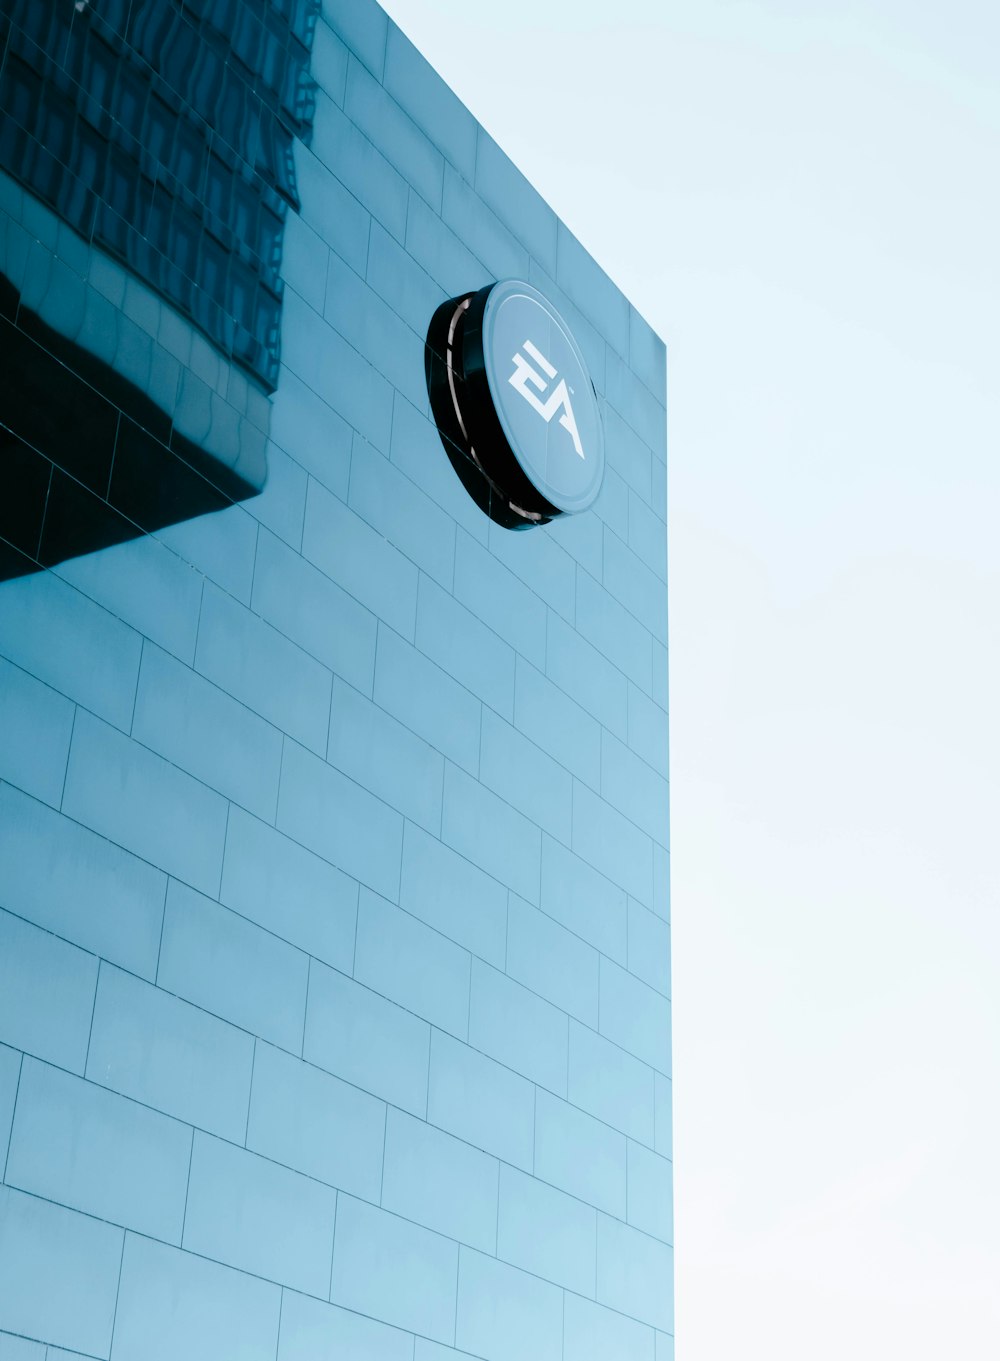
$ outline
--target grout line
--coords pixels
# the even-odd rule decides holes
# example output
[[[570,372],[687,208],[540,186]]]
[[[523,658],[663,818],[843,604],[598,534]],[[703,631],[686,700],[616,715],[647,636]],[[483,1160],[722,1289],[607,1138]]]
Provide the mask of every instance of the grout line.
[[[62,812],[68,779],[68,774],[71,755],[73,748],[73,744],[77,714],[80,706],[74,703],[69,742],[67,748],[66,760],[64,769],[63,780],[59,803],[59,811]]]
[[[9,1160],[10,1148],[13,1138],[14,1117],[16,1114],[20,1083],[23,1070],[24,1054],[20,1053],[18,1064],[18,1074],[15,1086],[15,1095],[12,1110],[12,1120],[4,1155],[4,1162],[0,1179],[0,1184],[6,1184],[6,1173]]]
[[[186,1228],[186,1216],[187,1212],[193,1166],[193,1154],[194,1138],[197,1131],[192,1125],[191,1132],[191,1144],[189,1152],[189,1165],[187,1182],[186,1183],[180,1242],[179,1246],[183,1249],[183,1245]]]
[[[101,972],[103,965],[103,961],[98,957],[98,968],[94,991],[87,1046],[82,1076],[86,1081],[86,1073],[89,1062],[89,1054],[92,1040],[97,997],[100,985]]]

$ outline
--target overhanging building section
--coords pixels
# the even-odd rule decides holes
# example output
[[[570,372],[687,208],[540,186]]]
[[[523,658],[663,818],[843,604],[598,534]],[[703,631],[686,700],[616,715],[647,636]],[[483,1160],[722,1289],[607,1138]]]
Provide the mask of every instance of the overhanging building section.
[[[0,201],[0,459],[0,1345],[110,1359],[433,1361],[673,1361],[664,348],[645,322],[380,8],[369,0],[282,3],[83,5],[4,5]],[[444,420],[428,375],[451,373],[432,319],[498,281],[539,300],[564,327],[563,353],[521,332],[475,400],[497,402],[501,473],[459,426],[494,429],[462,390]],[[604,479],[560,500],[559,463],[580,475],[600,432]],[[519,465],[544,500],[522,515]],[[78,76],[103,71],[88,103]]]

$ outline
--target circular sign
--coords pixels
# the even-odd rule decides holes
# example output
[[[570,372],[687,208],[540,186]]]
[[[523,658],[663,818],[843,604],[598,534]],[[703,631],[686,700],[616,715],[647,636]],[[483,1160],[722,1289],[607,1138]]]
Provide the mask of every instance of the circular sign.
[[[470,459],[489,484],[488,512],[511,527],[525,527],[589,508],[601,489],[605,463],[603,426],[598,399],[583,356],[565,321],[540,292],[522,281],[506,280],[451,301],[438,310],[428,341],[428,374],[432,403],[442,435]],[[469,478],[448,449],[467,486]],[[495,498],[503,498],[502,513],[496,513]]]

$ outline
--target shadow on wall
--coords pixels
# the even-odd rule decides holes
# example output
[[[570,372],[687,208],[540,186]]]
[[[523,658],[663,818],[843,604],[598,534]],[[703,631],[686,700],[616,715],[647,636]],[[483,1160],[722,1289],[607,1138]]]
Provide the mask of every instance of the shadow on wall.
[[[0,506],[0,580],[21,576],[199,515],[217,511],[260,491],[172,428],[170,418],[142,391],[89,352],[56,333],[21,303],[16,290],[0,275],[0,449],[5,481]]]

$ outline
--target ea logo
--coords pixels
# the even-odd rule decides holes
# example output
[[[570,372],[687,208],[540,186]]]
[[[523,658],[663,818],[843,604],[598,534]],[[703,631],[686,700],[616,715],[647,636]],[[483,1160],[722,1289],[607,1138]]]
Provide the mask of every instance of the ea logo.
[[[432,409],[451,461],[470,493],[491,517],[510,528],[525,528],[589,508],[600,492],[604,471],[604,433],[598,399],[581,352],[566,323],[543,295],[522,281],[501,281],[443,304],[434,315],[427,339],[426,366]]]
[[[544,393],[546,386],[545,379],[531,364],[531,359],[539,366],[549,380],[556,380],[558,372],[530,341],[525,340],[522,352],[514,356],[515,370],[508,381],[547,422],[551,422],[557,411],[561,411],[560,422],[571,436],[576,452],[581,458],[585,457],[565,380],[561,380],[544,404],[531,386]]]

